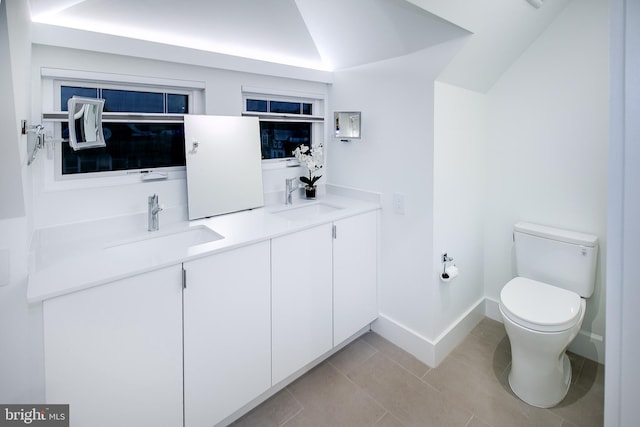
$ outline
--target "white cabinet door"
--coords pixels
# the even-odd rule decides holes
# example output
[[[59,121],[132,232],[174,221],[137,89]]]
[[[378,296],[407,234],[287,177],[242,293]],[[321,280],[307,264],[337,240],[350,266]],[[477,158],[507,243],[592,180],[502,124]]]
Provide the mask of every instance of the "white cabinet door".
[[[348,218],[335,222],[335,234],[333,250],[334,298],[334,346],[339,344],[373,321],[378,316],[377,295],[377,211]]]
[[[185,427],[205,426],[209,427],[219,422],[271,387],[270,278],[270,249],[268,241],[184,263],[186,275],[186,286],[184,293]]]
[[[182,291],[180,266],[174,266],[48,300],[43,303],[45,360],[46,402],[70,404],[70,426],[76,426],[181,426],[183,422],[182,337]]]
[[[306,365],[332,348],[332,228],[330,223],[311,229],[272,239],[272,330],[273,386]]]

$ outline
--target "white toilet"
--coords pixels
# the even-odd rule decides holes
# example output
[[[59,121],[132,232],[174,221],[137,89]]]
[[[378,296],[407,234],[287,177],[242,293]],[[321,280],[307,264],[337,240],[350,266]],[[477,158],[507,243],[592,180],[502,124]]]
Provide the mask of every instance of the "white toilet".
[[[568,391],[571,379],[571,366],[565,351],[580,330],[585,314],[586,303],[584,298],[589,298],[594,290],[598,243],[597,236],[574,232],[528,223],[520,222],[514,225],[514,235],[517,271],[518,276],[508,282],[503,288],[500,295],[500,310],[511,345],[512,363],[509,375],[509,384],[516,395],[530,405],[546,408],[554,406],[564,398]]]

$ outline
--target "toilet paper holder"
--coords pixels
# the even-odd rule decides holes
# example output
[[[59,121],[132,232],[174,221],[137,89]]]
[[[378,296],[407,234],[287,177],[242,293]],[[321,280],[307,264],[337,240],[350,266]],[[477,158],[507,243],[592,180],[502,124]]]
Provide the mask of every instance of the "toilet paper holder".
[[[443,253],[441,258],[443,265],[443,271],[440,276],[440,279],[444,282],[448,282],[454,278],[458,276],[458,270],[455,264],[451,265],[447,265],[455,260],[445,252],[446,253]]]

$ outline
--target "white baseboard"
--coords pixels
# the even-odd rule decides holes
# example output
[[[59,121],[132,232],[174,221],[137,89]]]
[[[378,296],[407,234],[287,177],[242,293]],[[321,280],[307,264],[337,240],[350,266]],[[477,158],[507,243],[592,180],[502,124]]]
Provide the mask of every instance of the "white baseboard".
[[[499,301],[486,297],[485,298],[485,316],[502,323],[504,323],[500,312],[499,305]]]
[[[435,341],[435,346],[436,366],[438,366],[454,348],[460,344],[485,316],[485,312],[484,299],[480,299],[441,334]]]
[[[431,367],[435,367],[435,346],[430,340],[417,332],[410,329],[391,318],[383,314],[379,314],[377,320],[372,323],[372,330],[389,341],[400,347]]]
[[[604,364],[605,346],[604,337],[600,335],[594,334],[589,331],[582,329],[569,347],[570,351],[591,360]],[[485,315],[488,317],[503,323],[499,308],[499,302],[490,298],[485,298]]]
[[[445,358],[468,334],[480,321],[485,315],[484,299],[481,299],[455,321],[439,336],[435,340],[431,340],[417,332],[403,325],[385,314],[380,314],[378,318],[372,325],[372,330],[393,343],[397,345],[431,367],[437,367]]]
[[[485,316],[502,323],[502,319],[499,308],[499,302],[490,298],[482,298],[447,328],[440,336],[432,340],[409,328],[387,315],[381,313],[378,318],[372,325],[372,330],[393,343],[397,345],[431,367],[437,367],[445,358],[468,334],[479,322]],[[571,343],[569,350],[588,359],[604,364],[604,351],[605,345],[603,337],[585,330],[581,330],[575,340]]]
[[[605,346],[604,337],[582,329],[569,347],[569,350],[586,358],[597,362],[603,364],[605,363]]]

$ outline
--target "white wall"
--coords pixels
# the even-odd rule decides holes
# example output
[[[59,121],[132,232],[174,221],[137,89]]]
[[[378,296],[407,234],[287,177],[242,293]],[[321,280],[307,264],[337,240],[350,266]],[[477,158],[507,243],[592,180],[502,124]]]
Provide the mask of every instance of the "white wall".
[[[205,82],[205,113],[215,115],[241,115],[242,108],[241,86],[247,86],[321,95],[325,96],[328,90],[326,84],[322,83],[224,70],[212,68],[80,50],[39,45],[34,45],[32,71],[34,116],[38,117],[42,110],[40,70],[44,67],[161,78]],[[54,189],[45,186],[45,162],[53,162],[41,154],[34,166],[34,218],[36,228],[53,225],[146,211],[146,197],[157,192],[162,203],[167,207],[186,206],[186,183],[185,179],[81,189]],[[301,172],[297,168],[264,171],[264,186],[266,192],[283,191],[285,177],[296,176]]]
[[[637,119],[640,115],[640,58],[640,1],[611,0],[611,56],[610,81],[611,95],[609,160],[608,207],[607,285],[606,346],[607,360],[605,382],[605,427],[630,426],[637,424],[638,400],[640,393],[640,369],[637,362],[640,357],[640,313],[637,306],[640,301],[640,265],[638,261],[640,249],[640,170],[637,166],[640,162],[640,123]]]
[[[433,226],[434,232],[434,269],[437,276],[434,280],[432,322],[436,331],[444,331],[459,321],[464,313],[480,304],[480,312],[484,312],[483,242],[485,188],[485,160],[486,112],[485,95],[436,81],[435,89],[434,188]],[[439,277],[443,266],[438,257],[446,251],[460,270],[460,276],[447,283],[442,282]]]
[[[0,82],[2,97],[0,101],[0,141],[2,180],[0,187],[0,249],[8,249],[9,265],[9,283],[0,289],[0,402],[17,403],[44,401],[43,374],[41,309],[26,304],[27,262],[27,251],[29,231],[29,177],[26,164],[26,137],[19,134],[20,120],[29,118],[30,94],[29,70],[31,45],[29,40],[30,18],[28,1],[6,0],[0,3],[0,59],[3,77]]]
[[[434,306],[440,302],[434,300],[433,201],[434,127],[434,80],[442,68],[460,47],[460,42],[450,42],[413,54],[335,73],[331,93],[331,110],[362,111],[362,140],[345,143],[332,140],[328,152],[328,182],[382,193],[383,208],[381,219],[381,256],[379,294],[380,316],[392,330],[377,328],[386,337],[412,350],[417,356],[429,361],[429,343],[441,333],[432,321]],[[392,203],[393,193],[403,194],[405,201],[405,214],[394,213]],[[401,342],[401,335],[408,337],[409,342]]]
[[[25,44],[24,30],[21,25],[20,5],[13,1],[0,3],[0,57],[4,65],[0,70],[0,90],[3,95],[0,105],[0,149],[3,154],[0,159],[0,219],[19,217],[25,216],[25,209],[19,151],[26,138],[19,136],[20,120],[27,117],[17,117],[17,113],[24,113],[24,107],[28,101],[28,92],[25,92],[22,78],[25,68],[25,58],[28,65],[29,53],[29,46],[24,52]]]
[[[595,234],[600,237],[600,255],[595,293],[589,301],[582,332],[570,348],[592,359],[603,361],[604,311],[604,283],[606,248],[606,171],[608,119],[608,16],[606,0],[576,0],[569,4],[550,26],[504,74],[487,95],[488,119],[485,231],[485,287],[488,298],[498,301],[501,288],[515,273],[512,257],[512,227],[515,222],[522,220]]]

